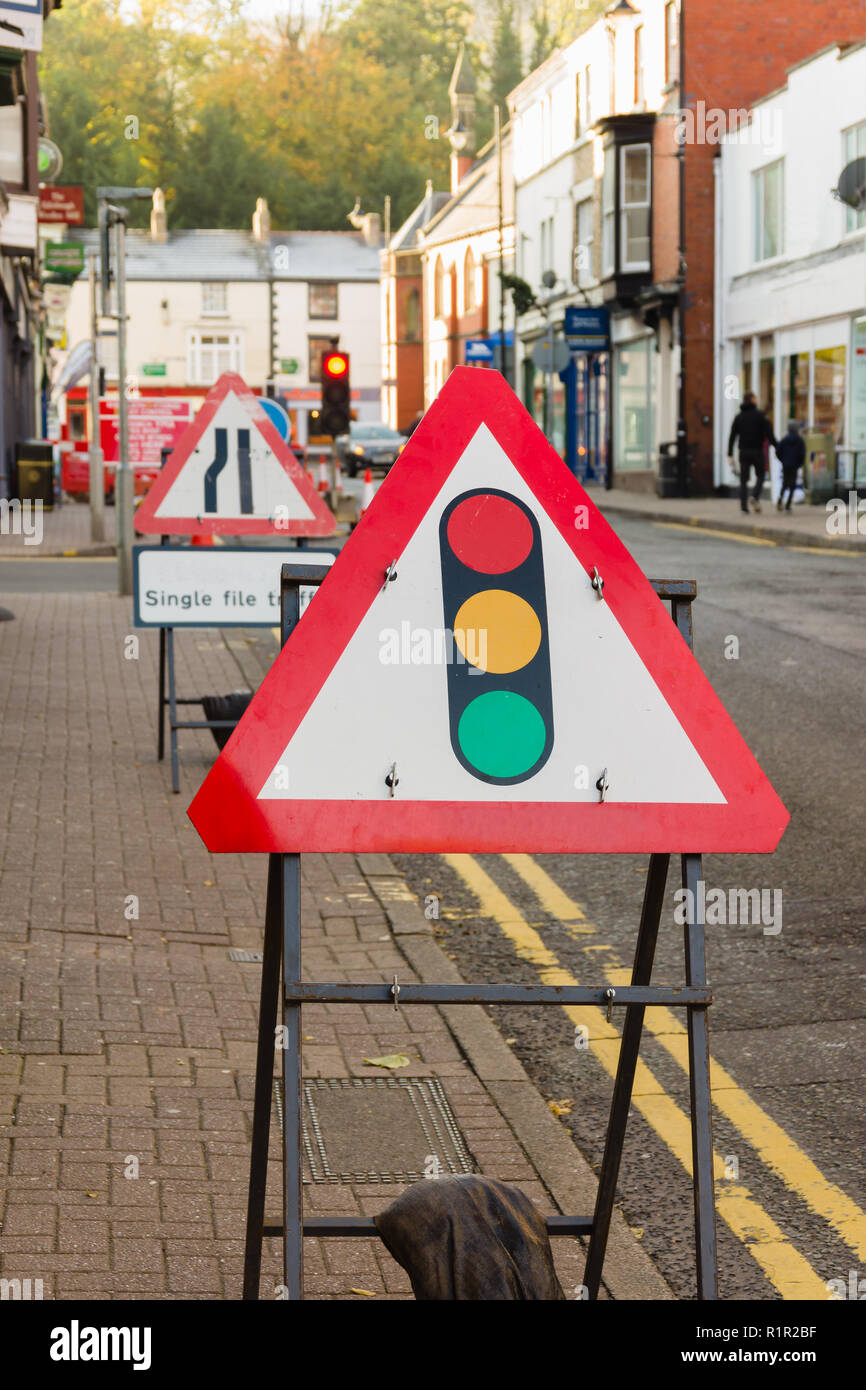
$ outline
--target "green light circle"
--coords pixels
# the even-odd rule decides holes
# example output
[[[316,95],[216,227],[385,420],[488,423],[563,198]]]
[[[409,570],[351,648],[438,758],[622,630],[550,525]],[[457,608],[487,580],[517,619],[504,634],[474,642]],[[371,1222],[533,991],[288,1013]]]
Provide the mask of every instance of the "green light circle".
[[[458,723],[458,742],[467,761],[483,775],[499,778],[519,777],[533,767],[543,752],[546,740],[546,726],[536,707],[526,698],[513,692],[499,690],[486,692],[475,699],[465,709]]]

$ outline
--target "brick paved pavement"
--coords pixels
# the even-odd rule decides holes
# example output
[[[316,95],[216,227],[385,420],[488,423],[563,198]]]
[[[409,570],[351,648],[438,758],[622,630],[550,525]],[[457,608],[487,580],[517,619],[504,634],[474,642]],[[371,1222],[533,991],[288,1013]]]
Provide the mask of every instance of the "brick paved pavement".
[[[181,796],[171,796],[168,766],[155,760],[156,633],[142,633],[139,659],[124,659],[124,637],[131,632],[128,603],[109,595],[19,597],[16,620],[0,628],[0,696],[5,770],[0,890],[0,1272],[4,1278],[42,1278],[46,1299],[229,1299],[239,1298],[260,967],[230,962],[228,948],[261,949],[266,870],[264,856],[209,856],[186,817],[186,806],[216,751],[209,734],[191,731],[182,736]],[[439,1077],[480,1170],[519,1184],[545,1211],[555,1209],[539,1174],[435,1009],[312,1005],[304,1011],[305,1072],[314,1077],[383,1076],[361,1059],[402,1050],[412,1058],[405,1074]],[[383,856],[305,856],[302,862],[305,969],[313,976],[368,980],[414,976],[399,941],[415,942],[413,960],[437,949],[418,908],[406,903]],[[306,1285],[311,1298],[408,1297],[408,1279],[377,1241],[306,1241]],[[180,633],[177,641],[180,692],[236,689],[257,646],[236,631]],[[393,1186],[308,1184],[304,1196],[311,1212],[371,1213],[397,1195]],[[566,1289],[580,1283],[582,1260],[574,1243],[558,1241],[555,1254]],[[270,1297],[279,1279],[278,1242],[266,1242],[261,1293]],[[269,1214],[279,1211],[279,1169],[272,1163]],[[511,1055],[501,1077],[523,1076]]]

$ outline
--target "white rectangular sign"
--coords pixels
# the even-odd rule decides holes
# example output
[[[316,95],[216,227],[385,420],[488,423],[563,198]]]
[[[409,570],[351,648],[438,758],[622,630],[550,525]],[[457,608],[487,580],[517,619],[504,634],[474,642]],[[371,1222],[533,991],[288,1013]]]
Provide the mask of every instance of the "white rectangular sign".
[[[320,565],[323,577],[335,559],[335,552],[317,549],[246,547],[134,546],[134,623],[140,627],[181,627],[278,626],[280,621],[280,577],[282,564]],[[301,614],[315,593],[315,586],[300,587]]]

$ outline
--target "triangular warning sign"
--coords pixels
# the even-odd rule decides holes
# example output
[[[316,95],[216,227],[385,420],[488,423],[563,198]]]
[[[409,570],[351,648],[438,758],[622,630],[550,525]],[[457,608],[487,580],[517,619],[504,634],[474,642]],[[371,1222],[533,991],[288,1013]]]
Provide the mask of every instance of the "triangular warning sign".
[[[227,372],[216,382],[134,515],[136,528],[141,533],[200,535],[333,535],[336,529],[335,519],[252,392],[238,375]]]
[[[211,851],[771,851],[789,817],[649,582],[498,373],[457,367],[424,418],[271,670],[190,807],[191,818]]]

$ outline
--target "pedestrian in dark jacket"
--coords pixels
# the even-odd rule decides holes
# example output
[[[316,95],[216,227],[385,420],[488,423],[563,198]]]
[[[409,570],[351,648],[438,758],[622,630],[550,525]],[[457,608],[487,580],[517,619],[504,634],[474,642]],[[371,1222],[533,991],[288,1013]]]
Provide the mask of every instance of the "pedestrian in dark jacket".
[[[754,466],[756,482],[751,502],[753,510],[759,513],[765,468],[764,449],[765,441],[777,448],[777,443],[767,417],[758,407],[754,393],[748,392],[744,398],[742,406],[732,424],[728,445],[728,459],[733,464],[734,441],[739,440],[740,502],[742,511],[747,512],[747,495],[750,471]]]
[[[785,493],[788,492],[788,499],[785,509],[790,511],[797,481],[798,473],[805,460],[805,442],[799,431],[797,422],[792,420],[788,424],[788,432],[775,446],[776,452],[782,464],[782,486],[777,503],[777,509],[782,510]]]

